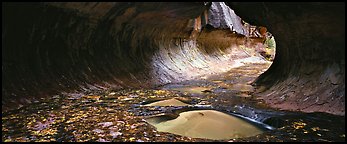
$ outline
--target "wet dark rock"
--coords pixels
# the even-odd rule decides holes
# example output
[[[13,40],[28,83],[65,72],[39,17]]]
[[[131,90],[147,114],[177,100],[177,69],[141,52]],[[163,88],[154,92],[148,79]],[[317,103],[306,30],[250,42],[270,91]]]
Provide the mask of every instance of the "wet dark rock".
[[[212,91],[210,90],[204,90],[200,92],[207,93],[212,93]]]
[[[279,128],[284,126],[287,125],[286,121],[282,119],[279,117],[270,117],[263,121],[264,123],[276,128]]]

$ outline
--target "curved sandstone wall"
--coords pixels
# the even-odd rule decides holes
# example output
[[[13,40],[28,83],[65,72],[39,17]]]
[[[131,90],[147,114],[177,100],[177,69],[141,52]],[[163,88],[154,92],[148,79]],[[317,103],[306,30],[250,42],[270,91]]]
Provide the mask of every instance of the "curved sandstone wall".
[[[262,25],[267,27],[276,38],[276,56],[274,62],[268,70],[258,78],[255,84],[264,86],[268,88],[265,92],[261,93],[266,102],[275,107],[283,109],[298,110],[309,112],[317,111],[322,112],[327,112],[341,115],[345,115],[345,16],[345,3],[239,3],[227,3],[231,8],[235,10],[235,13],[247,21],[254,25]],[[262,87],[260,91],[264,90]]]
[[[235,13],[253,25],[259,25],[266,26],[275,37],[278,49],[274,63],[266,73],[259,77],[257,84],[269,88],[263,94],[265,100],[273,106],[285,109],[296,109],[306,111],[322,111],[337,114],[344,114],[344,30],[344,8],[336,4],[330,4],[328,8],[336,11],[326,11],[326,5],[320,3],[292,5],[294,13],[283,10],[284,4],[272,4],[254,3],[251,8],[245,3],[227,3],[234,11],[226,8],[224,3],[193,3],[3,3],[2,62],[2,108],[9,108],[15,106],[19,103],[30,103],[31,98],[36,99],[41,97],[78,89],[135,88],[150,88],[167,83],[192,79],[208,74],[224,72],[231,67],[234,59],[231,55],[238,45],[245,44],[245,38],[240,34],[248,34],[247,30],[234,21],[241,21]],[[218,16],[225,21],[216,22]],[[232,17],[224,15],[229,13]],[[205,27],[207,24],[213,27]]]

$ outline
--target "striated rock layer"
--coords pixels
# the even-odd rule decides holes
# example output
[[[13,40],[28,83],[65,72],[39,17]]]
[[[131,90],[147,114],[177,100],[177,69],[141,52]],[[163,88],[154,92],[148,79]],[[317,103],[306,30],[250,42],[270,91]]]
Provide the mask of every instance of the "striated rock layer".
[[[231,8],[235,10],[235,13],[247,21],[254,25],[262,25],[267,27],[276,38],[276,56],[274,62],[269,69],[256,80],[255,84],[263,86],[260,91],[265,90],[262,88],[270,88],[260,94],[264,100],[272,106],[282,109],[291,110],[298,110],[308,112],[315,112],[313,111],[326,112],[345,116],[345,3],[227,3]]]
[[[267,72],[260,76],[256,83],[269,89],[263,93],[263,98],[274,107],[307,111],[322,111],[337,114],[344,115],[345,82],[344,51],[344,5],[339,3],[278,4],[260,3],[208,3],[197,2],[184,3],[108,3],[3,3],[2,26],[2,85],[2,108],[16,107],[20,103],[30,103],[32,99],[77,89],[136,88],[152,88],[159,85],[193,79],[206,75],[224,72],[230,68],[237,57],[233,56],[233,51],[237,51],[239,45],[245,45],[247,40],[242,34],[250,33],[242,27],[241,20],[237,15],[254,25],[266,26],[271,33],[276,37],[277,51],[274,63]],[[230,5],[233,10],[229,9],[226,5]]]

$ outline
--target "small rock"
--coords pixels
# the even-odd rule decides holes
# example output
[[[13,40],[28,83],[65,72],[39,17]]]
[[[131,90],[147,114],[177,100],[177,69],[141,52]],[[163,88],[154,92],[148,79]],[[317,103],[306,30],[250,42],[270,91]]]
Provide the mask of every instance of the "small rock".
[[[102,127],[108,127],[114,124],[112,123],[114,122],[100,122],[102,123],[98,123],[98,125],[102,125]]]
[[[60,98],[60,95],[56,95],[51,98],[56,99]]]
[[[135,98],[127,98],[123,99],[123,101],[128,101],[133,99]]]
[[[94,129],[93,132],[99,133],[103,133],[104,131],[100,129]]]
[[[137,98],[138,96],[139,95],[130,94],[129,97],[132,98]]]
[[[132,130],[133,129],[137,127],[138,126],[134,124],[130,126]]]
[[[205,105],[209,103],[208,101],[202,101],[197,104],[199,105]]]
[[[120,123],[125,124],[125,122],[123,121],[117,121],[117,123]]]
[[[96,141],[101,142],[109,142],[111,141],[107,141],[104,139],[100,138]]]
[[[212,93],[212,91],[210,90],[204,90],[200,92],[207,93]]]
[[[123,134],[119,132],[110,131],[110,135],[114,138],[116,138],[121,135]]]

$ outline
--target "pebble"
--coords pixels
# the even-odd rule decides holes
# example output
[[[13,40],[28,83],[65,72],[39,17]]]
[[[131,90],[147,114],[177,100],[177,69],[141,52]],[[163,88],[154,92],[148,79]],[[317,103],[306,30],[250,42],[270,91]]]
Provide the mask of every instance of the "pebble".
[[[108,141],[102,138],[100,138],[96,141],[101,142],[111,142],[109,141]]]
[[[119,132],[110,131],[110,135],[114,138],[116,138],[121,135],[123,134]]]
[[[93,132],[99,133],[103,133],[104,131],[100,129],[94,129]]]
[[[135,141],[137,142],[145,142],[143,140],[139,139],[137,140]]]
[[[102,125],[102,127],[108,127],[114,124],[112,123],[114,122],[100,122],[102,123],[98,123],[98,125]]]

